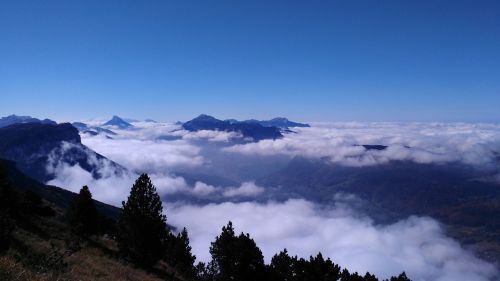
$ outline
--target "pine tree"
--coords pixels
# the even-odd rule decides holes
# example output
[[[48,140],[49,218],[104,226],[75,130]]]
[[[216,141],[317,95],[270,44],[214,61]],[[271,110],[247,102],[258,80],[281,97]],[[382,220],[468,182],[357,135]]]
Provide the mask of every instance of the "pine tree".
[[[18,202],[18,196],[17,192],[13,189],[9,180],[4,170],[0,166],[0,253],[6,251],[10,247],[11,241],[11,233],[15,226],[13,218],[18,214],[17,206]]]
[[[80,235],[90,235],[98,233],[99,229],[99,220],[100,222],[99,214],[95,206],[94,202],[92,198],[92,194],[87,186],[83,186],[78,195],[74,199],[71,206],[68,210],[67,216],[71,227],[72,231]]]
[[[405,272],[402,272],[399,276],[395,277],[391,277],[390,280],[391,281],[411,281],[407,276]]]
[[[297,261],[297,257],[290,257],[286,248],[278,254],[274,255],[271,261],[270,267],[272,278],[272,280],[291,281],[295,280],[295,264]]]
[[[241,233],[239,236],[235,236],[234,229],[230,221],[228,225],[222,228],[222,232],[211,245],[210,250],[212,257],[212,263],[217,273],[215,279],[220,281],[233,280],[249,281],[261,279],[265,273],[265,267],[262,253],[255,243],[253,239],[250,238],[249,234],[245,234]]]
[[[127,202],[123,202],[123,210],[118,223],[118,230],[117,237],[119,248],[123,255],[133,260],[140,265],[150,266],[157,262],[162,256],[165,249],[168,232],[166,221],[166,216],[162,214],[163,210],[162,203],[154,185],[147,174],[142,174],[133,185],[129,196]]]
[[[168,240],[168,244],[166,252],[166,261],[172,266],[180,273],[183,277],[193,279],[196,274],[196,270],[194,264],[196,257],[192,254],[191,249],[192,249],[189,244],[189,238],[188,233],[186,228],[183,228],[182,232],[181,232],[176,236],[170,233]]]
[[[12,232],[14,228],[14,224],[8,210],[4,208],[0,208],[0,253],[2,253],[7,250],[9,249],[11,242],[11,232]]]

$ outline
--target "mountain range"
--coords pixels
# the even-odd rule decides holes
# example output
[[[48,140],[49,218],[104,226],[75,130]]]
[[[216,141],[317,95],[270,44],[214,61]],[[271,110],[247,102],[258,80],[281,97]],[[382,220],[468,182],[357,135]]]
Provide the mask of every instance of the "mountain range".
[[[24,123],[32,123],[51,124],[53,125],[57,123],[54,120],[46,119],[41,120],[30,116],[24,116],[11,115],[4,117],[0,118],[0,128],[8,126],[13,124]]]
[[[256,121],[258,120],[238,121],[233,119],[225,120],[220,120],[208,115],[202,114],[195,118],[182,124],[183,129],[190,131],[211,130],[240,133],[242,137],[256,141],[267,139],[277,139],[283,137],[281,130],[289,127],[274,126],[270,121]],[[286,119],[281,119],[275,122],[284,125],[299,124],[299,123],[290,122]],[[301,125],[305,126],[305,124],[301,124]]]
[[[238,121],[236,122],[244,123],[248,123],[259,124],[266,127],[276,127],[282,129],[288,129],[294,127],[310,127],[310,125],[308,124],[295,122],[291,121],[286,118],[282,117],[278,117],[270,120],[261,120],[251,119],[242,121]]]
[[[335,203],[335,194],[354,194],[366,203],[363,206],[378,223],[392,222],[412,215],[429,216],[439,219],[446,227],[447,231],[464,244],[476,248],[483,258],[494,261],[500,261],[500,221],[498,217],[500,210],[500,189],[497,183],[488,180],[487,175],[468,166],[457,164],[420,164],[408,161],[393,161],[386,164],[363,167],[349,167],[332,164],[322,159],[312,159],[298,156],[284,162],[283,166],[262,169],[268,173],[256,178],[258,185],[273,188],[266,191],[265,199],[303,198],[326,205]],[[64,123],[58,124],[29,117],[17,117],[9,116],[0,120],[9,120],[10,124],[0,128],[0,158],[4,159],[0,164],[8,168],[12,176],[29,188],[54,201],[60,200],[60,204],[67,204],[71,193],[41,184],[54,179],[53,167],[59,163],[78,165],[98,178],[99,162],[104,161],[113,166],[118,173],[126,170],[117,163],[111,161],[82,144],[78,129],[83,132],[96,129],[83,123]],[[183,128],[190,131],[211,130],[238,132],[254,140],[283,138],[280,128],[274,126],[266,127],[259,123],[228,120],[223,121],[207,115],[200,116],[183,124]],[[234,186],[239,183],[223,177],[225,171],[217,171],[204,178],[185,172],[182,176],[193,183],[199,180],[209,183],[210,180],[221,183],[225,181]],[[374,144],[361,145],[367,150],[385,150],[386,146]],[[236,166],[232,162],[227,165]],[[249,167],[243,167],[246,172]]]

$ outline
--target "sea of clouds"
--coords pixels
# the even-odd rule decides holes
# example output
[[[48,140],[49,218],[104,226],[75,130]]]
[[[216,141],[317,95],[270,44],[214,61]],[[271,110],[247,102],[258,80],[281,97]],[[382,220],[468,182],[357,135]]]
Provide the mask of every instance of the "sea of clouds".
[[[282,139],[256,142],[232,142],[241,139],[240,134],[214,131],[187,132],[178,125],[169,123],[144,123],[134,123],[135,129],[123,130],[112,128],[118,135],[113,136],[82,134],[82,144],[127,168],[127,172],[117,173],[106,159],[98,163],[100,178],[96,179],[81,167],[52,161],[50,167],[57,177],[48,183],[77,191],[84,185],[88,185],[96,199],[118,206],[125,200],[133,183],[140,173],[148,172],[160,195],[184,194],[199,198],[219,198],[212,203],[170,202],[165,204],[165,212],[171,225],[188,228],[194,253],[200,261],[208,260],[210,243],[230,219],[239,231],[249,232],[262,250],[267,261],[276,253],[286,247],[291,254],[307,257],[320,251],[342,266],[361,272],[369,271],[385,278],[405,270],[413,280],[443,281],[448,280],[478,281],[493,280],[499,275],[496,267],[475,257],[456,242],[446,236],[438,222],[430,218],[414,217],[389,225],[377,225],[367,216],[351,209],[345,204],[325,206],[301,199],[258,202],[252,199],[266,194],[269,187],[260,186],[250,179],[231,186],[219,186],[200,181],[192,183],[173,172],[178,170],[194,172],[203,169],[218,169],[216,162],[204,152],[207,147],[225,159],[237,161],[256,155],[319,158],[326,159],[333,164],[353,166],[382,165],[392,160],[406,160],[421,163],[461,163],[485,170],[494,177],[499,174],[500,125],[456,123],[318,123],[309,128],[295,128]],[[361,145],[388,145],[386,150],[365,150]]]

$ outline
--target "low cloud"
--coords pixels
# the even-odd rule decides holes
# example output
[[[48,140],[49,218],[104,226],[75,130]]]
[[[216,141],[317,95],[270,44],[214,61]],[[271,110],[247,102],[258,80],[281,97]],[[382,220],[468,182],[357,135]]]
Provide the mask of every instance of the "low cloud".
[[[225,151],[249,155],[280,155],[301,156],[319,158],[327,158],[333,163],[351,166],[363,166],[387,163],[392,160],[406,160],[421,163],[433,163],[460,162],[465,164],[481,166],[497,165],[497,159],[500,148],[500,125],[490,124],[438,123],[331,123],[329,124],[318,124],[310,128],[295,128],[295,133],[286,134],[284,138],[275,140],[264,140],[254,143],[240,144],[225,148]],[[390,146],[385,150],[367,150],[361,145],[373,144]]]
[[[265,190],[264,188],[259,186],[254,183],[256,182],[245,182],[239,187],[228,188],[223,192],[223,196],[228,197],[249,197],[256,196],[263,193]]]
[[[255,184],[255,182],[243,182],[240,186],[236,187],[218,187],[197,181],[192,189],[186,190],[187,192],[199,197],[216,196],[220,196],[228,198],[243,197],[251,198],[259,195],[265,192],[265,188],[262,187]]]
[[[53,167],[56,177],[45,184],[61,187],[74,192],[79,192],[82,186],[87,185],[91,191],[94,199],[119,207],[121,207],[121,202],[127,199],[133,184],[139,175],[135,173],[127,171],[118,174],[114,173],[113,167],[103,167],[97,172],[103,175],[100,179],[95,179],[91,173],[85,170],[79,165],[70,165],[66,163],[61,163]],[[190,188],[182,177],[177,177],[166,174],[149,174],[156,187],[158,192],[162,196],[182,192],[188,192]],[[109,172],[104,171],[109,168]]]
[[[63,142],[60,147],[51,153],[46,167],[47,171],[55,176],[54,180],[50,180],[47,184],[61,187],[77,193],[83,185],[87,185],[97,200],[120,207],[122,201],[126,199],[134,182],[139,177],[138,166],[135,170],[129,170],[118,167],[112,162],[105,158],[97,158],[95,153],[84,146]],[[257,185],[253,182],[243,182],[240,186],[230,187],[214,186],[198,181],[191,187],[184,179],[157,168],[152,164],[145,167],[155,185],[160,196],[180,193],[198,197],[211,198],[247,198],[256,196],[264,192],[264,188]],[[70,164],[64,161],[63,155],[73,149],[77,149],[86,155],[87,164],[95,168],[91,171],[84,170],[79,164]],[[140,153],[128,153],[129,157],[135,159]],[[105,144],[117,144],[114,140],[106,139]],[[157,166],[163,168],[167,167],[166,160]],[[149,159],[137,160],[143,163],[152,163]],[[128,149],[134,141],[129,140],[127,145]],[[125,161],[130,168],[133,161]],[[140,148],[142,153],[151,148]],[[157,155],[153,155],[151,159],[162,158]],[[116,154],[124,158],[126,154]],[[99,140],[101,138],[94,138],[93,141]],[[112,147],[112,151],[118,147]]]
[[[192,132],[185,130],[178,130],[170,134],[176,136],[182,137],[184,139],[189,140],[193,140],[204,139],[213,142],[227,142],[234,139],[239,139],[243,136],[238,132],[231,132],[212,130],[203,130]]]
[[[438,223],[430,218],[412,217],[394,224],[383,226],[375,225],[370,219],[359,214],[353,217],[352,211],[339,206],[331,208],[323,207],[304,200],[289,200],[283,203],[271,202],[261,204],[252,202],[211,204],[203,206],[176,204],[167,205],[166,212],[170,224],[179,227],[188,227],[193,250],[200,261],[210,261],[209,248],[210,244],[221,231],[221,227],[231,220],[237,231],[249,232],[263,252],[268,263],[272,256],[284,248],[288,249],[291,254],[306,257],[321,252],[342,266],[362,273],[369,271],[383,278],[406,271],[413,280],[420,281],[479,281],[494,280],[498,275],[494,266],[476,258],[453,240],[446,237]]]
[[[180,228],[186,226],[190,233],[193,250],[200,260],[210,260],[208,248],[223,226],[230,220],[234,222],[237,231],[249,232],[263,251],[267,261],[276,253],[286,247],[291,254],[307,257],[320,251],[344,267],[361,272],[369,271],[384,279],[405,270],[414,281],[479,281],[494,280],[498,275],[494,266],[476,258],[453,240],[447,237],[438,223],[430,218],[414,217],[389,225],[381,226],[349,207],[359,203],[351,194],[338,194],[335,207],[326,207],[304,200],[290,200],[283,202],[229,202],[201,205],[166,203],[166,212],[170,224]],[[287,133],[283,139],[263,141],[226,147],[222,153],[216,144],[210,150],[212,156],[227,159],[228,165],[236,161],[245,161],[245,155],[281,155],[326,158],[333,163],[354,166],[381,164],[393,160],[406,160],[421,163],[439,163],[458,162],[478,166],[498,165],[500,146],[500,125],[482,124],[457,124],[336,123],[332,124],[317,124],[311,128],[295,128],[296,133]],[[92,157],[88,159],[98,166],[99,181],[79,166],[57,161],[56,154],[47,166],[57,177],[48,183],[77,192],[84,185],[88,185],[96,199],[118,206],[125,200],[139,173],[148,171],[161,196],[178,193],[204,198],[216,198],[220,201],[252,200],[266,192],[265,188],[248,181],[228,187],[208,184],[200,181],[188,184],[184,178],[176,176],[171,172],[180,166],[195,172],[201,168],[220,169],[206,155],[197,140],[204,139],[214,142],[226,142],[236,136],[217,131],[187,132],[172,124],[141,123],[133,130],[117,130],[118,135],[110,139],[103,136],[82,136],[83,143],[97,152],[126,167],[127,171],[119,173],[108,163]],[[359,144],[377,144],[390,146],[385,151],[366,150]],[[157,140],[163,136],[171,136],[173,140]],[[239,157],[234,159],[230,153],[237,153]]]
[[[106,157],[134,171],[165,172],[175,167],[183,166],[186,167],[192,167],[202,165],[204,161],[203,157],[199,155],[200,148],[181,140],[173,141],[150,140],[130,139],[108,139],[99,135],[98,137],[86,137],[81,140],[85,145],[102,154]]]

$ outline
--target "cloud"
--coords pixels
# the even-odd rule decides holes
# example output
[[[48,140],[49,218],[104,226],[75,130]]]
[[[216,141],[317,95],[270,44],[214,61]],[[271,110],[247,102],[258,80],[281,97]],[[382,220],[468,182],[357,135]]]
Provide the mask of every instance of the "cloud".
[[[198,181],[199,182],[196,182],[194,187],[191,191],[191,193],[198,196],[202,196],[202,197],[210,195],[216,192],[217,192],[217,188],[214,186],[206,184],[202,182]]]
[[[199,147],[181,139],[172,141],[160,140],[158,138],[167,134],[176,126],[170,124],[156,123],[140,123],[141,127],[131,130],[119,130],[117,135],[110,139],[103,135],[93,136],[85,134],[82,135],[82,143],[87,146],[108,158],[126,167],[131,170],[141,172],[145,171],[159,173],[164,173],[175,167],[193,167],[201,165],[204,163],[203,157],[199,155],[200,149]]]
[[[191,167],[202,165],[204,161],[203,157],[198,155],[200,148],[182,141],[141,140],[135,139],[107,139],[103,137],[85,137],[82,141],[85,145],[102,154],[106,157],[134,171],[165,172],[174,167],[183,166]]]
[[[235,187],[224,190],[223,195],[223,196],[228,197],[249,197],[256,196],[264,192],[265,190],[264,188],[256,185],[255,182],[245,182],[239,187]]]
[[[219,142],[225,142],[233,137],[223,132],[212,131],[192,133],[180,129],[176,124],[141,123],[133,130],[119,130],[113,140],[100,136],[82,136],[82,143],[129,169],[119,174],[111,165],[92,156],[88,159],[98,167],[94,172],[102,177],[98,180],[79,166],[57,161],[57,154],[53,155],[48,168],[58,176],[50,183],[76,192],[84,185],[88,185],[96,199],[118,206],[128,195],[138,173],[148,172],[161,195],[182,194],[228,202],[201,205],[166,203],[166,213],[171,224],[180,228],[186,226],[190,233],[193,250],[201,260],[209,260],[208,246],[228,220],[232,220],[238,231],[248,231],[262,249],[267,261],[276,253],[286,247],[291,254],[307,257],[320,251],[344,267],[361,272],[369,271],[385,278],[405,270],[414,281],[430,280],[445,281],[452,280],[475,281],[493,280],[497,273],[493,266],[476,258],[453,240],[447,237],[438,223],[430,218],[414,217],[389,225],[376,225],[369,218],[349,208],[360,203],[350,194],[336,194],[337,204],[333,207],[325,207],[301,199],[265,203],[228,201],[255,200],[267,190],[247,178],[229,186],[212,185],[201,181],[189,184],[181,177],[175,176],[171,172],[180,167],[188,171],[219,171],[222,158],[225,165],[232,166],[258,155],[279,155],[327,158],[333,163],[355,166],[380,164],[393,160],[407,160],[422,163],[438,163],[459,162],[472,165],[487,166],[497,161],[500,149],[500,125],[485,124],[355,123],[316,124],[311,128],[295,128],[297,133],[286,134],[284,138],[240,145],[222,144],[224,148],[221,152]],[[380,144],[390,146],[384,151],[366,150],[358,144]],[[260,163],[252,163],[237,172],[246,173]],[[163,136],[173,136],[173,140],[157,140]],[[211,147],[208,154],[202,144]],[[197,142],[201,139],[212,140],[208,142]]]
[[[62,142],[60,147],[50,153],[46,169],[56,177],[46,183],[61,187],[77,193],[83,185],[87,185],[97,200],[120,207],[121,202],[127,198],[131,187],[141,172],[137,166],[135,170],[128,170],[119,168],[106,158],[97,158],[95,153],[86,147],[65,142]],[[190,187],[184,179],[161,169],[169,166],[169,160],[161,162],[161,155],[153,154],[145,157],[141,160],[137,159],[141,154],[153,148],[139,148],[135,152],[127,153],[127,149],[120,153],[120,147],[130,149],[135,145],[135,140],[126,140],[127,144],[117,145],[117,141],[101,138],[93,138],[92,142],[102,140],[105,145],[100,144],[101,149],[110,144],[106,154],[114,154],[111,152],[116,150],[118,158],[127,156],[131,159],[124,161],[130,168],[140,164],[132,162],[148,163],[144,168],[151,178],[161,196],[179,193],[201,197],[209,197],[218,198],[222,197],[235,198],[243,197],[247,198],[257,196],[265,190],[253,182],[243,182],[240,186],[230,187],[214,186],[198,181]],[[70,164],[64,161],[64,154],[73,149],[77,149],[86,155],[87,164],[93,167],[93,171],[87,171],[78,164]],[[147,146],[152,145],[154,149],[157,144],[143,144]],[[156,166],[151,163],[160,163]],[[124,142],[120,139],[118,143]],[[177,161],[175,165],[180,165]]]
[[[106,158],[98,158],[96,153],[82,145],[62,142],[59,148],[54,149],[49,155],[46,167],[47,171],[56,177],[52,180],[48,181],[47,184],[61,187],[74,192],[79,192],[80,188],[85,185],[89,186],[94,198],[103,202],[117,206],[121,206],[121,202],[127,198],[131,187],[140,174],[136,172],[122,168],[117,166]],[[153,170],[150,174],[151,179],[155,184],[160,195],[165,195],[180,192],[187,192],[191,189],[182,177],[177,177],[166,172],[156,172]],[[66,161],[71,154],[69,151],[77,151],[85,157],[87,165],[94,168],[91,172],[84,169],[78,164],[71,164]],[[134,153],[130,153],[131,157],[135,157]]]
[[[231,132],[212,130],[203,130],[192,132],[185,130],[179,130],[171,133],[171,135],[175,136],[179,136],[185,139],[190,140],[205,139],[212,142],[227,142],[234,139],[238,139],[244,137],[238,132]]]
[[[213,186],[199,181],[195,183],[194,188],[183,190],[186,192],[194,195],[199,197],[216,196],[222,196],[227,198],[244,197],[250,198],[255,197],[261,194],[265,191],[265,188],[257,185],[253,181],[249,182],[243,182],[240,186],[236,187],[229,187]]]
[[[231,220],[238,231],[249,232],[263,252],[267,263],[275,253],[286,247],[292,255],[307,257],[320,251],[342,266],[360,272],[371,271],[383,279],[404,271],[415,281],[480,281],[491,280],[498,275],[494,266],[476,258],[453,240],[446,237],[440,225],[434,219],[422,217],[414,217],[386,226],[375,225],[370,219],[361,215],[352,216],[352,211],[338,206],[330,208],[319,206],[304,200],[289,200],[282,203],[273,202],[259,203],[254,202],[209,204],[204,206],[172,204],[166,206],[166,213],[170,224],[179,227],[188,227],[192,247],[199,260],[206,261],[210,260],[209,249],[210,244],[220,232],[221,227]]]
[[[435,163],[458,162],[471,165],[484,166],[491,165],[495,160],[500,150],[500,125],[490,124],[440,123],[332,123],[330,124],[322,124],[309,128],[295,128],[296,133],[286,134],[284,138],[275,140],[264,140],[254,143],[240,144],[225,148],[225,151],[249,155],[277,155],[302,156],[318,158],[327,158],[333,163],[351,166],[363,166],[387,163],[392,160],[406,160],[421,163]],[[374,144],[390,146],[385,150],[366,150],[360,145]]]
[[[87,185],[93,194],[94,199],[119,207],[121,207],[121,202],[127,198],[130,192],[131,187],[139,175],[135,173],[127,171],[118,174],[114,172],[114,168],[109,166],[101,167],[97,172],[103,176],[97,180],[91,173],[85,170],[79,165],[70,165],[66,163],[60,163],[52,168],[56,176],[54,179],[45,184],[61,187],[74,192],[78,192],[82,186]],[[190,188],[182,177],[177,177],[166,174],[149,174],[157,189],[158,193],[162,196],[182,192],[188,192]]]

